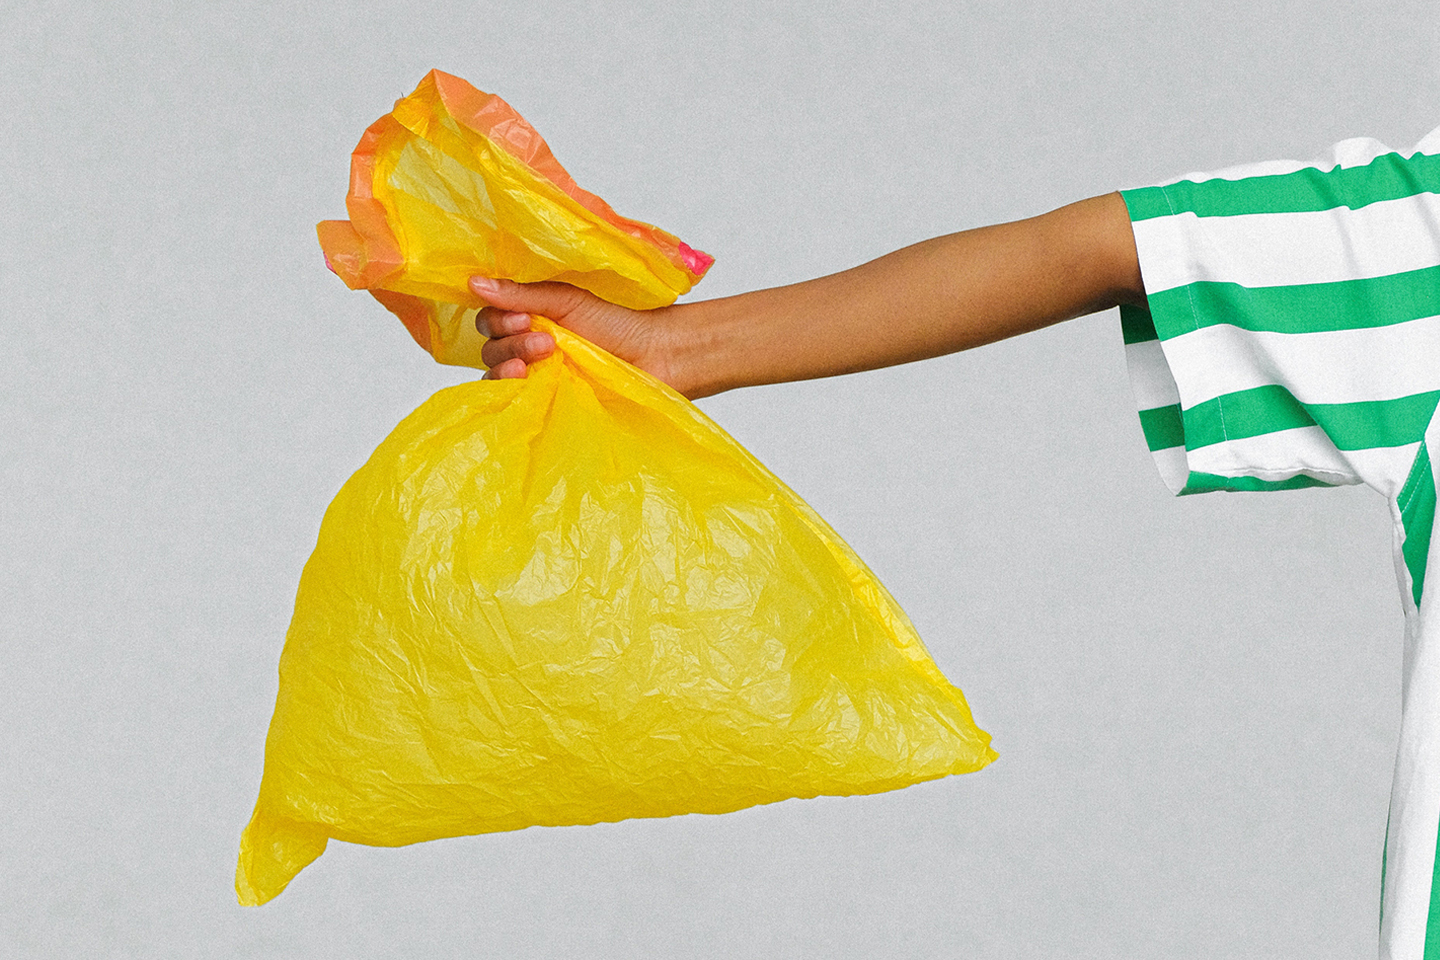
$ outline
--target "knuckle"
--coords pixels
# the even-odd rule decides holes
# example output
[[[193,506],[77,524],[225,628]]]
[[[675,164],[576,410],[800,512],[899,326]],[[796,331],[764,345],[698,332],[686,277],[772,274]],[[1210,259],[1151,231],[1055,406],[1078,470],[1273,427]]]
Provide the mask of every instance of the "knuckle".
[[[477,311],[475,319],[475,325],[478,332],[488,337],[495,336],[493,322],[496,316],[495,308],[487,306]]]
[[[481,357],[482,361],[492,368],[504,362],[510,355],[502,342],[491,340],[482,346]]]

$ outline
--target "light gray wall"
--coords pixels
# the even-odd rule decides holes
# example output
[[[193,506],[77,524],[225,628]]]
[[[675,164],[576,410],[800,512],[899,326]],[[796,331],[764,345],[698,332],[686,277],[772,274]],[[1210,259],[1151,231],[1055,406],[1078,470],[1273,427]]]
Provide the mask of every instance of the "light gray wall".
[[[1090,194],[1244,160],[1312,156],[1336,139],[1364,134],[1407,147],[1440,121],[1440,32],[1433,2],[818,3],[814,4],[7,2],[0,31],[0,953],[30,957],[1356,957],[1373,953],[1385,808],[1398,719],[1400,628],[1385,504],[1360,490],[1170,499],[1154,472],[1131,407],[1113,313],[972,353],[892,371],[717,397],[702,406],[829,518],[897,595],[1003,755],[989,770],[878,797],[794,802],[728,815],[532,831],[381,850],[337,844],[270,906],[242,911],[231,891],[237,838],[253,803],[293,591],[328,500],[392,426],[433,391],[467,374],[433,365],[390,316],[324,271],[312,224],[342,214],[349,152],[364,128],[435,65],[507,97],[541,130],[578,180],[628,215],[656,222],[719,258],[701,297],[833,272],[933,234],[1032,214]]]

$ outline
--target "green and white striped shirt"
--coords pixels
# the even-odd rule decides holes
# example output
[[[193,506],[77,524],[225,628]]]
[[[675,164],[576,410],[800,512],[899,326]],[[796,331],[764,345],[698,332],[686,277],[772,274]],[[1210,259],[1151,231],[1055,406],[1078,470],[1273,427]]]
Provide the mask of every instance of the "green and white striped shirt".
[[[1440,219],[1440,134],[1439,129],[1402,155],[1372,140],[1348,140],[1312,163],[1276,162],[1238,167],[1126,192],[1149,308],[1121,308],[1127,358],[1145,437],[1167,484],[1178,494],[1223,490],[1269,490],[1365,483],[1391,502],[1407,633],[1403,717],[1382,884],[1381,956],[1398,960],[1440,960],[1440,890],[1436,852],[1440,823],[1440,622],[1440,584],[1427,585],[1427,570],[1440,580],[1440,560],[1429,562],[1437,486],[1431,455],[1440,446]]]

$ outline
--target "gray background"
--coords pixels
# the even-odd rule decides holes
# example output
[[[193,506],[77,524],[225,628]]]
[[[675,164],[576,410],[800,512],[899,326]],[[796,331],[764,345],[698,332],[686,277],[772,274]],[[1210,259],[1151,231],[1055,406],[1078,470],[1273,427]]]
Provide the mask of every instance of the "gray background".
[[[1385,504],[1363,489],[1171,499],[1143,447],[1112,312],[962,356],[872,374],[722,395],[701,405],[825,515],[895,592],[1002,752],[991,769],[878,797],[791,802],[729,815],[527,831],[378,851],[337,843],[270,906],[243,911],[231,891],[237,841],[254,799],[293,591],[330,497],[397,421],[432,392],[468,374],[432,364],[389,315],[324,270],[312,225],[342,215],[349,153],[364,128],[435,65],[506,97],[538,127],[581,184],[718,257],[701,297],[829,273],[934,234],[1033,214],[1090,194],[1246,160],[1313,156],[1336,139],[1365,134],[1405,148],[1440,121],[1440,31],[1433,0],[1332,2],[823,4],[6,3],[0,16],[0,953],[42,957],[1357,957],[1374,952],[1382,837],[1397,724],[1401,629]]]

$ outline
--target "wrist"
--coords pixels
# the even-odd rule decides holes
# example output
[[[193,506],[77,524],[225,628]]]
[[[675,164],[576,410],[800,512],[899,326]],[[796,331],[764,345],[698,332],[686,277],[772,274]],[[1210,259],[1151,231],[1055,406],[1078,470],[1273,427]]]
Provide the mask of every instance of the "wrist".
[[[656,325],[653,353],[645,367],[687,398],[693,400],[728,390],[741,384],[729,381],[724,372],[725,344],[730,338],[726,331],[732,326],[726,302],[731,298],[673,305],[653,312]]]

